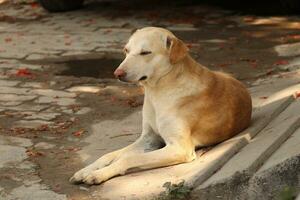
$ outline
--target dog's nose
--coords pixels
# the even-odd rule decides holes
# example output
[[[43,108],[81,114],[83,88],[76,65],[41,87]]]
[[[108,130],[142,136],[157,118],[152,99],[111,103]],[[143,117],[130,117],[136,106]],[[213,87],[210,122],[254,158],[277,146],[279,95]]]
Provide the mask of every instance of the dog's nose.
[[[122,69],[116,69],[114,73],[115,77],[120,78],[125,76],[126,74],[126,72]]]

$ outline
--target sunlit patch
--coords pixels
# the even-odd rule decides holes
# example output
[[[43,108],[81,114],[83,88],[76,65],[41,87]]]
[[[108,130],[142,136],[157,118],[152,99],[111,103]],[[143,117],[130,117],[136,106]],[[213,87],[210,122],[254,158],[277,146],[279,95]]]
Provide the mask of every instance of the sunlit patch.
[[[67,90],[71,92],[81,92],[92,93],[96,93],[100,91],[101,89],[100,87],[94,86],[76,86],[72,87],[68,89]]]
[[[280,24],[281,22],[285,22],[286,24],[287,19],[284,17],[269,17],[265,18],[261,18],[255,19],[252,21],[248,22],[249,24],[256,25],[269,25]]]
[[[274,49],[280,57],[281,56],[293,56],[300,55],[300,42],[296,43],[288,44],[279,45],[275,46]]]
[[[296,20],[291,19],[287,17],[262,17],[246,16],[248,17],[240,18],[233,18],[232,20],[239,24],[239,26],[251,25],[260,26],[270,26],[287,29],[300,29],[300,22]]]
[[[279,92],[274,93],[265,103],[264,105],[269,104],[271,103],[287,97],[290,96],[294,96],[295,98],[295,94],[297,94],[300,90],[300,84],[296,84],[298,85],[294,85],[279,91]]]

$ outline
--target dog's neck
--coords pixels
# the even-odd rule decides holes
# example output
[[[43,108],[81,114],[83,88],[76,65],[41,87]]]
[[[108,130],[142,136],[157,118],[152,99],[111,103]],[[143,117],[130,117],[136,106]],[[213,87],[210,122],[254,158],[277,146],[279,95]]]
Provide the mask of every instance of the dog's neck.
[[[180,86],[180,84],[183,84],[182,79],[183,76],[186,75],[194,76],[195,75],[201,75],[204,71],[208,70],[207,68],[203,66],[198,63],[189,55],[186,56],[186,57],[181,60],[177,63],[173,64],[170,69],[167,73],[162,75],[159,79],[155,80],[151,80],[151,82],[145,82],[141,84],[144,86],[145,90],[154,90],[157,88],[161,89],[166,87],[171,88],[169,87],[174,87],[174,88]],[[170,86],[170,84],[165,84],[167,83],[172,83],[172,85]]]

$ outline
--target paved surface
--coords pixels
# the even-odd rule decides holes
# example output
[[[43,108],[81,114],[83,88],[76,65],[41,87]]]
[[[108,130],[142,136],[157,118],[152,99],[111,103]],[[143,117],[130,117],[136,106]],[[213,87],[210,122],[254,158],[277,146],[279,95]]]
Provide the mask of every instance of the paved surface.
[[[133,1],[126,4],[122,1],[102,2],[89,1],[84,9],[72,12],[50,14],[40,8],[37,3],[10,3],[0,4],[0,164],[0,199],[48,200],[57,199],[81,200],[88,199],[139,199],[159,194],[163,190],[162,185],[168,181],[176,183],[184,178],[189,185],[196,187],[192,193],[192,198],[211,199],[222,197],[235,198],[232,193],[224,193],[231,187],[233,192],[242,192],[242,198],[268,193],[259,199],[277,197],[285,186],[295,187],[299,186],[299,153],[299,119],[298,115],[299,101],[288,97],[300,91],[299,81],[300,53],[300,20],[296,17],[260,17],[249,15],[239,15],[235,12],[223,10],[207,6],[182,4],[176,2],[169,4],[147,1]],[[115,178],[100,186],[70,185],[67,179],[77,170],[104,154],[127,145],[138,137],[141,127],[142,90],[139,86],[120,83],[113,79],[112,73],[122,58],[121,49],[133,30],[140,27],[153,25],[167,27],[189,44],[191,53],[197,60],[210,68],[230,72],[249,86],[256,109],[250,129],[233,139],[217,146],[205,153],[199,151],[197,161],[189,164],[137,173]],[[239,178],[238,174],[247,175],[240,183],[240,187],[234,188]],[[275,182],[279,187],[270,188]]]

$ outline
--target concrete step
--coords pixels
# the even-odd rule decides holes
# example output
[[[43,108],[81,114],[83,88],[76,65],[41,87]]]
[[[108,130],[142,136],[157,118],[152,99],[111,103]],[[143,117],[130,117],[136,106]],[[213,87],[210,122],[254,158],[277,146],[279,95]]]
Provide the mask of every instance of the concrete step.
[[[250,180],[248,185],[247,192],[247,199],[254,199],[254,197],[257,199],[272,199],[272,197],[278,197],[283,190],[283,188],[289,188],[293,190],[300,191],[299,185],[300,181],[299,179],[300,165],[300,129],[298,128],[274,153],[270,156],[253,176]]]
[[[236,194],[243,194],[239,196],[244,199],[248,192],[243,191],[249,186],[240,183],[241,181],[246,183],[263,164],[280,146],[283,143],[291,136],[300,125],[300,117],[297,111],[300,110],[300,101],[293,101],[288,107],[255,137],[250,137],[252,138],[246,146],[234,156],[218,171],[201,185],[194,190],[194,197],[197,199],[210,199],[220,195],[224,196],[224,191],[231,191],[226,193],[228,199],[236,198]],[[287,154],[288,158],[289,157],[294,155]],[[297,152],[300,153],[300,148]]]
[[[246,130],[237,136],[214,147],[204,154],[201,150],[197,152],[197,159],[193,162],[162,168],[129,174],[124,176],[117,177],[104,183],[93,195],[101,197],[105,199],[152,199],[166,189],[162,187],[165,182],[178,183],[184,180],[187,186],[195,188],[191,195],[195,199],[204,199],[212,195],[201,195],[204,194],[212,194],[216,200],[214,189],[210,190],[214,185],[227,184],[227,180],[236,180],[231,178],[236,176],[236,174],[241,174],[250,178],[256,171],[289,136],[299,127],[300,123],[299,117],[295,111],[300,109],[300,102],[294,100],[294,98],[288,95],[282,95],[280,99],[277,93],[265,100],[256,101],[253,116],[252,125]]]

